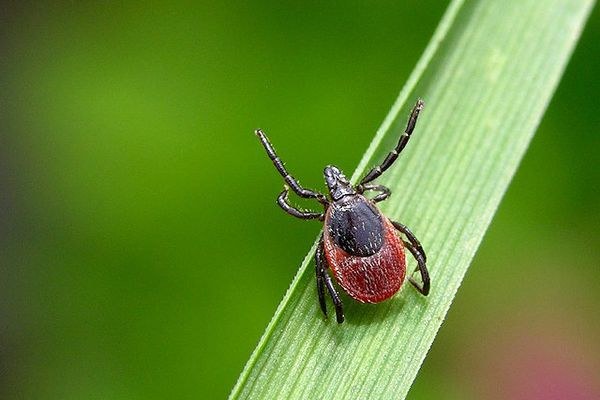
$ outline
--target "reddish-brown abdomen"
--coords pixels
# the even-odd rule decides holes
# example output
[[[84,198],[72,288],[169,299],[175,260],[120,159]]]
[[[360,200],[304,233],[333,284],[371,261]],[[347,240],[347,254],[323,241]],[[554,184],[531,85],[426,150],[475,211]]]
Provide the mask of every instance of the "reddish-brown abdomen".
[[[380,249],[372,255],[364,257],[349,254],[338,246],[331,237],[328,229],[324,229],[324,247],[326,259],[333,274],[340,286],[353,298],[364,303],[377,303],[388,299],[398,292],[404,280],[406,270],[404,248],[402,242],[397,235],[395,229],[389,220],[382,216],[384,228],[384,240]]]

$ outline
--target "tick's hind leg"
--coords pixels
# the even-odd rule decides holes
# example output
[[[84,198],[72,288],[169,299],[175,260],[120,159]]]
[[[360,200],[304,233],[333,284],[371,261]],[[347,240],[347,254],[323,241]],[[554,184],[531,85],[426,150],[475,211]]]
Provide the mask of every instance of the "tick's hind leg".
[[[398,222],[392,221],[391,221],[395,228],[399,231],[405,235],[412,244],[419,252],[423,257],[423,258],[426,263],[427,258],[424,250],[421,245],[419,241],[416,237],[408,227]]]
[[[323,270],[322,251],[323,239],[321,236],[315,255],[316,274],[317,286],[317,290],[320,307],[326,318],[327,316],[327,309],[325,299],[325,291],[323,274]]]
[[[327,272],[327,262],[324,255],[324,248],[323,237],[322,234],[315,254],[317,289],[320,307],[326,318],[327,316],[327,312],[325,298],[325,288],[327,288],[335,307],[336,313],[336,319],[338,323],[343,323],[344,319],[343,304],[338,294],[333,285],[331,278]]]
[[[417,261],[418,265],[417,269],[419,270],[421,275],[422,281],[422,285],[415,280],[411,277],[408,278],[410,282],[419,292],[425,296],[429,295],[430,287],[430,279],[429,275],[423,255],[417,250],[413,244],[407,241],[403,241],[406,247]]]
[[[408,241],[403,240],[404,245],[411,253],[416,260],[418,264],[417,270],[420,272],[422,280],[422,285],[420,284],[411,277],[409,279],[412,285],[422,294],[426,296],[429,294],[430,288],[430,277],[426,265],[426,255],[419,241],[409,229],[404,225],[394,221],[391,221],[394,227],[408,238]]]

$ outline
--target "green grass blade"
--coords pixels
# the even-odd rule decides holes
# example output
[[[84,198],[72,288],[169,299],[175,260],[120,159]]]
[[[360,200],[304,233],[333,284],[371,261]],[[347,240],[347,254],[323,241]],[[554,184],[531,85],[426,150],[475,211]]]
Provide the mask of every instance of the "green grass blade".
[[[389,186],[394,194],[381,208],[385,214],[408,225],[418,236],[426,249],[432,281],[432,293],[425,299],[408,284],[391,300],[377,305],[362,305],[345,298],[347,321],[339,327],[333,318],[323,322],[317,303],[312,258],[315,246],[311,249],[232,392],[230,398],[283,399],[312,399],[405,398],[471,261],[549,102],[593,4],[593,0],[511,0],[507,1],[481,0],[465,1],[455,0],[451,4],[423,56],[355,172],[354,180],[392,148],[404,128],[407,114],[417,97],[423,98],[426,105],[412,139],[398,162],[378,182]]]

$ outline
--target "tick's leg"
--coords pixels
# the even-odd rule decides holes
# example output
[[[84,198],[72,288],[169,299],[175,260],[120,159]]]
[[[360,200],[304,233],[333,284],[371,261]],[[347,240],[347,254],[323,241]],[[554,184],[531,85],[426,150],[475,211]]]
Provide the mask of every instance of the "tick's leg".
[[[366,191],[371,190],[379,192],[379,194],[372,199],[375,203],[380,202],[387,199],[391,194],[390,189],[385,186],[381,185],[373,185],[368,184],[362,185],[357,186],[357,191],[361,194]]]
[[[427,259],[426,255],[419,241],[416,237],[410,230],[408,227],[398,222],[392,221],[391,221],[395,228],[406,236],[408,239],[419,252],[423,257],[424,261],[428,260]]]
[[[305,198],[314,198],[323,204],[327,204],[326,196],[322,194],[309,189],[305,189],[299,184],[297,180],[288,173],[283,163],[276,153],[273,147],[263,131],[258,129],[254,132],[258,137],[277,170],[279,172],[286,182],[298,196]]]
[[[317,286],[317,290],[320,307],[326,318],[327,316],[327,309],[325,299],[325,291],[323,275],[323,271],[324,269],[323,264],[325,260],[322,256],[323,241],[323,237],[321,236],[315,255],[316,274]]]
[[[419,99],[412,110],[405,131],[400,138],[398,143],[395,148],[391,151],[380,165],[373,168],[366,174],[360,182],[360,185],[363,185],[374,180],[392,165],[408,142],[416,124],[420,112],[424,106],[423,100]]]
[[[326,287],[331,297],[335,307],[336,313],[336,319],[339,324],[344,322],[343,304],[338,294],[333,285],[331,278],[327,272],[327,262],[324,255],[324,249],[323,236],[321,235],[315,255],[317,286],[320,307],[326,317],[327,317],[324,288]]]
[[[429,293],[430,289],[430,279],[425,260],[422,254],[417,250],[413,244],[407,241],[403,241],[406,247],[412,253],[413,257],[417,260],[418,266],[417,268],[420,272],[422,280],[422,286],[411,277],[409,277],[409,280],[414,287],[422,294],[426,297]]]
[[[296,208],[289,204],[288,197],[288,191],[289,189],[286,185],[285,188],[279,195],[277,199],[278,204],[284,211],[293,216],[302,219],[308,220],[315,219],[324,220],[324,214],[310,211],[300,210]]]

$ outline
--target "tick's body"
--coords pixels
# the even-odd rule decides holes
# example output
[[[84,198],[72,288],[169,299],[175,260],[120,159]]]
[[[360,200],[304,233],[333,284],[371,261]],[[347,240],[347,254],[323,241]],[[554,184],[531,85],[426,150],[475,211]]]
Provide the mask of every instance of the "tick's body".
[[[400,288],[404,280],[406,268],[405,263],[404,247],[390,221],[380,213],[370,200],[361,195],[345,197],[330,205],[326,213],[323,240],[324,252],[327,263],[330,267],[337,282],[353,298],[364,303],[377,303],[392,297]]]
[[[400,288],[406,276],[405,248],[409,250],[417,261],[422,280],[422,286],[410,277],[410,281],[424,296],[429,293],[430,281],[426,265],[426,256],[419,242],[406,226],[390,220],[377,209],[375,203],[386,199],[391,193],[387,187],[368,184],[390,167],[406,144],[414,128],[419,113],[424,104],[419,100],[413,109],[406,129],[394,150],[390,152],[382,164],[369,171],[357,186],[352,186],[340,170],[334,166],[327,166],[323,172],[329,191],[329,196],[304,188],[289,174],[261,129],[256,131],[271,160],[286,182],[285,188],[278,198],[278,204],[288,213],[300,219],[318,219],[324,222],[324,231],[315,255],[318,297],[322,311],[326,316],[325,289],[330,294],[336,309],[336,316],[339,323],[344,322],[343,305],[326,269],[330,268],[337,282],[353,298],[364,303],[377,303],[391,298]],[[288,192],[290,187],[299,197],[316,199],[325,207],[324,213],[299,210],[288,203]],[[363,193],[370,190],[380,192],[372,199],[366,198]],[[408,240],[402,240],[397,231],[404,234]]]

